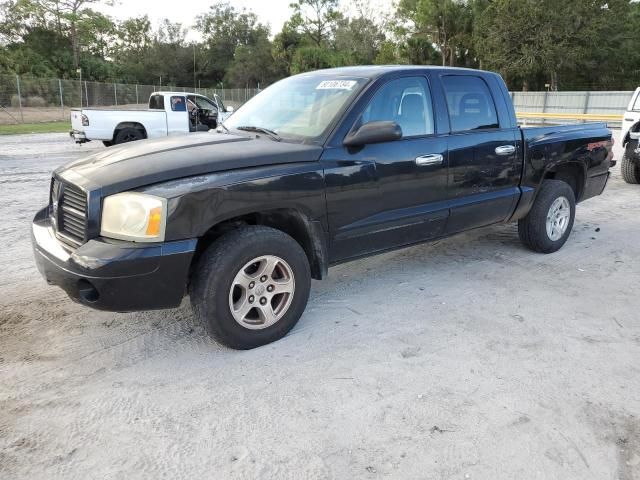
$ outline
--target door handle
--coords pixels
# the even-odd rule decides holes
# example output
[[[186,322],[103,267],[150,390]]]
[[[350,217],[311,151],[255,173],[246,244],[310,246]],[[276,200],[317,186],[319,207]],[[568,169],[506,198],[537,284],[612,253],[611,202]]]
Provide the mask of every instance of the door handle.
[[[439,154],[428,154],[426,155],[418,156],[415,160],[416,165],[421,166],[427,166],[438,165],[442,164],[444,159],[443,155]]]
[[[506,145],[502,146],[496,147],[495,152],[498,155],[505,156],[514,154],[516,150],[516,147],[512,145]]]

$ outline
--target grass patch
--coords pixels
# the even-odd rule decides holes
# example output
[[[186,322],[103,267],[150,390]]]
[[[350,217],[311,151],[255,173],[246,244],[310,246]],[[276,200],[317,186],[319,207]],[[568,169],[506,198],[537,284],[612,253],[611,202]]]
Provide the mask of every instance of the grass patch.
[[[56,133],[69,132],[71,129],[70,123],[63,121],[56,121],[54,122],[32,123],[0,125],[0,135],[24,134],[39,133]]]

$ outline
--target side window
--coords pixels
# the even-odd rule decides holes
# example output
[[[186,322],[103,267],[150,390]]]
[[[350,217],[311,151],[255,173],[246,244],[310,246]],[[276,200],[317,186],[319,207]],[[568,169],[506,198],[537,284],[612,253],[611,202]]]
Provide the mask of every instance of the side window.
[[[185,112],[187,108],[186,106],[185,97],[181,96],[172,96],[171,99],[171,107],[172,111],[183,112]]]
[[[495,105],[487,84],[480,77],[460,75],[441,77],[445,92],[452,132],[458,132],[488,129],[498,129],[499,125]]]
[[[149,106],[150,109],[163,110],[164,110],[164,96],[162,95],[154,95],[150,97]]]
[[[217,111],[217,106],[208,99],[208,98],[200,96],[195,96],[197,97],[194,97],[195,104],[196,104],[198,108],[215,112]]]
[[[408,77],[390,81],[384,85],[377,91],[364,111],[361,118],[362,124],[374,121],[394,121],[400,125],[404,137],[429,135],[434,133],[433,109],[429,87],[425,77]]]

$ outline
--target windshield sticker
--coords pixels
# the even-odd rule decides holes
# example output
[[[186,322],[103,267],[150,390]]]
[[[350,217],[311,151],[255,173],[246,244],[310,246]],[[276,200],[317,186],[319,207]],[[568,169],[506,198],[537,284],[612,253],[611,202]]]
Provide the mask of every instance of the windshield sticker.
[[[354,80],[326,80],[328,81],[323,81],[315,88],[320,90],[325,89],[351,90],[358,82]]]

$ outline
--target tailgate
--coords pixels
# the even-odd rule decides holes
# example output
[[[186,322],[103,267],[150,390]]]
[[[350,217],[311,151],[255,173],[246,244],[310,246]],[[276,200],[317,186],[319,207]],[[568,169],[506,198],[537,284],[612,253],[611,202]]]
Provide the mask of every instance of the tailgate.
[[[83,131],[82,118],[82,110],[80,109],[72,109],[71,112],[71,122],[72,130],[77,131]]]

